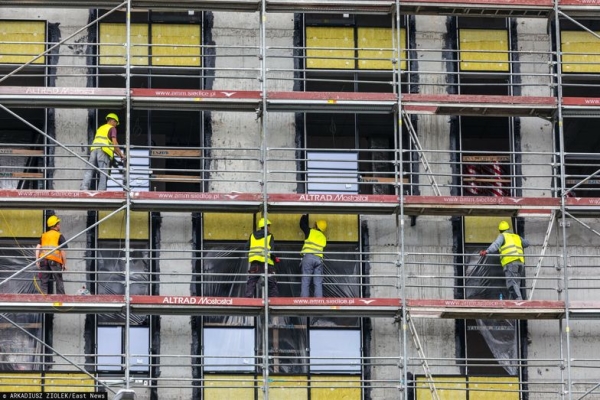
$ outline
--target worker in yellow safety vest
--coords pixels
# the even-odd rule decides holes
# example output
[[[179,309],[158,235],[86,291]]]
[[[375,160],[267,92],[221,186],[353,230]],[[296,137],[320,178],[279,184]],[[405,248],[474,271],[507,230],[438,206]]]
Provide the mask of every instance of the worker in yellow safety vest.
[[[279,258],[274,255],[274,236],[270,233],[271,223],[268,219],[261,218],[258,222],[256,231],[251,234],[249,238],[247,247],[248,251],[249,271],[249,276],[246,284],[245,297],[254,297],[257,283],[264,273],[265,262],[268,266],[268,277],[267,281],[268,289],[267,293],[271,297],[278,297],[279,293],[277,281],[275,275],[275,265],[280,262]],[[266,227],[266,236],[265,233],[265,225]]]
[[[324,220],[317,220],[313,228],[309,228],[309,216],[306,214],[300,218],[300,227],[305,235],[305,240],[301,252],[302,258],[300,266],[302,271],[301,286],[301,297],[310,297],[311,280],[314,287],[314,297],[323,297],[323,271],[324,267],[323,260],[324,252],[327,242],[325,232],[327,229],[327,222]]]
[[[524,253],[523,249],[529,246],[529,241],[515,233],[510,232],[510,227],[507,221],[501,221],[498,228],[500,233],[492,244],[485,250],[480,251],[480,256],[485,256],[489,253],[499,253],[500,263],[503,268],[506,280],[506,286],[508,290],[509,299],[514,300],[522,300],[520,286],[520,282],[524,274]]]
[[[116,128],[119,124],[119,119],[117,115],[113,113],[109,113],[106,117],[106,123],[98,128],[94,139],[90,149],[89,165],[87,167],[84,177],[80,186],[80,190],[88,190],[95,172],[100,171],[105,173],[98,173],[99,178],[97,188],[97,190],[106,190],[107,186],[107,178],[110,171],[110,165],[116,152],[122,160],[125,165],[126,158],[120,148],[117,139],[117,130]]]
[[[56,294],[65,294],[63,278],[63,271],[66,271],[66,263],[67,259],[65,249],[67,248],[66,241],[60,230],[60,220],[56,215],[52,215],[47,220],[47,226],[49,229],[40,237],[40,242],[36,247],[36,263],[41,272],[41,282],[40,289],[43,294],[48,294],[49,281],[52,276],[56,286]]]

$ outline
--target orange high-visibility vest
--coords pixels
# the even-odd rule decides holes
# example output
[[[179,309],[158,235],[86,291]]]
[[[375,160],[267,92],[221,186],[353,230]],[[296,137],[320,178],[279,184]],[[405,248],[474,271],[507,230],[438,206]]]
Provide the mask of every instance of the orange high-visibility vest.
[[[59,246],[59,240],[62,233],[52,229],[42,234],[41,239],[41,248],[40,257],[47,255],[44,259],[55,261],[61,264],[65,263],[64,262],[61,254],[61,250],[53,250]]]

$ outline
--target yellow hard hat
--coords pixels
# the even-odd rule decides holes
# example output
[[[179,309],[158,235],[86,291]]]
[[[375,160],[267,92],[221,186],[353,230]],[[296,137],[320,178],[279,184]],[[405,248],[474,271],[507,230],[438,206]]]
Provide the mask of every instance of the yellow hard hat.
[[[316,223],[317,228],[321,231],[324,232],[327,230],[327,222],[324,220],[317,220]]]
[[[48,227],[52,227],[59,223],[60,221],[60,219],[55,215],[51,215],[47,220],[47,225]]]
[[[120,124],[118,116],[114,113],[109,113],[106,117],[107,122],[109,118],[110,119],[114,119],[117,123],[118,126]]]
[[[271,222],[267,219],[265,220],[265,218],[260,218],[262,219],[259,219],[257,226],[259,229],[262,228],[264,228],[265,224],[265,221],[267,225],[271,225]]]
[[[498,227],[499,231],[504,231],[510,229],[509,223],[505,221],[501,221]]]

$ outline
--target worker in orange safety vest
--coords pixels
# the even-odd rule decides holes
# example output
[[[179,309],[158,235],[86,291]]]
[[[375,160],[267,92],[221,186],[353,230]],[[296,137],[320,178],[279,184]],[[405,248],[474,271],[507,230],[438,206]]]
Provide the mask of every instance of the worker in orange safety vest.
[[[41,282],[40,289],[43,294],[48,294],[49,281],[52,276],[56,285],[56,294],[65,294],[62,271],[66,271],[66,263],[67,259],[65,250],[67,247],[66,240],[60,231],[60,220],[56,215],[52,215],[47,220],[47,227],[49,228],[41,237],[40,242],[36,247],[35,255],[37,260],[36,264],[41,271]],[[61,245],[61,249],[56,249]]]

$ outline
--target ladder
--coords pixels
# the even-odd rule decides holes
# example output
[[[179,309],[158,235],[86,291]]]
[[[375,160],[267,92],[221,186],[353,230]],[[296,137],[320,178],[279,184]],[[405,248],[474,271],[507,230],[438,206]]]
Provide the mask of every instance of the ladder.
[[[405,124],[408,130],[410,139],[412,144],[417,151],[419,155],[419,159],[423,167],[430,184],[432,187],[433,191],[436,196],[441,196],[440,190],[435,179],[429,163],[426,158],[419,140],[409,115],[407,114],[405,110],[402,110],[402,117]]]
[[[425,373],[427,384],[428,384],[432,399],[436,400],[440,400],[440,398],[435,385],[432,374],[420,341],[416,328],[408,311],[406,313],[406,318],[412,338],[416,347],[420,360],[421,365]]]
[[[550,237],[556,218],[557,212],[554,210],[551,212],[549,224],[545,235],[544,240],[538,261],[536,265],[535,273],[533,278],[532,287],[527,300],[532,300],[537,282],[541,271],[541,265],[544,258],[545,253],[548,247]]]

